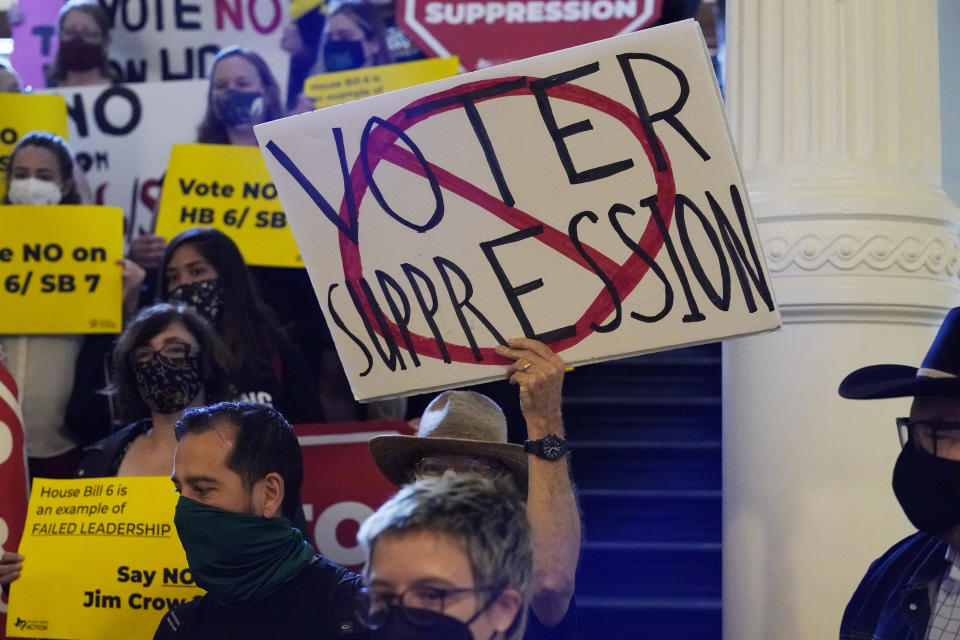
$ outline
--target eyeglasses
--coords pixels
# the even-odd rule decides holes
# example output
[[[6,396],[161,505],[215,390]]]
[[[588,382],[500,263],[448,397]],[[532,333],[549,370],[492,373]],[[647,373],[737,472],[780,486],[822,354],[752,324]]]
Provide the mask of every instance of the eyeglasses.
[[[163,345],[159,350],[155,350],[148,346],[142,346],[133,350],[130,359],[133,364],[144,364],[152,360],[158,354],[169,360],[182,360],[197,352],[198,348],[188,343],[180,341],[172,341]]]
[[[485,593],[496,594],[496,589],[489,587],[446,588],[418,585],[414,585],[399,594],[382,591],[365,587],[357,590],[355,598],[356,611],[360,622],[369,629],[375,630],[381,628],[392,610],[396,608],[411,624],[421,627],[428,627],[434,622],[436,613],[444,612],[448,599],[452,599],[471,593]],[[484,605],[480,607],[468,623],[472,622],[496,599],[496,595],[491,595]]]
[[[503,465],[495,461],[487,463],[474,459],[465,459],[454,462],[440,458],[432,457],[426,457],[420,459],[414,466],[415,475],[423,477],[438,477],[443,475],[446,471],[451,470],[458,474],[473,474],[481,476],[489,480],[493,480],[499,477],[503,471]]]
[[[70,40],[81,39],[88,43],[95,44],[101,42],[103,39],[103,34],[99,31],[87,29],[76,29],[68,28],[61,31],[61,39],[66,40]]]
[[[905,417],[897,417],[896,421],[901,447],[912,441],[916,445],[921,445],[936,455],[955,457],[951,453],[960,452],[960,421],[915,420]]]

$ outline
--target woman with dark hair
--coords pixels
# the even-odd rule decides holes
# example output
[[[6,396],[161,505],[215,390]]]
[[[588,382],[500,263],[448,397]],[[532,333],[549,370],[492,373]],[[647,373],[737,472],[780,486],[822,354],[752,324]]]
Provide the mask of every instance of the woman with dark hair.
[[[263,58],[247,47],[233,46],[221,50],[215,58],[211,70],[207,104],[204,116],[198,127],[197,143],[256,146],[257,142],[252,130],[256,124],[280,118],[285,115],[277,82]],[[143,234],[136,237],[131,243],[131,257],[145,268],[152,269],[158,266],[160,256],[164,250],[165,238],[152,234]]]
[[[234,46],[220,51],[214,60],[211,74],[206,113],[198,129],[198,142],[203,143],[249,145],[257,145],[253,130],[254,125],[280,118],[285,115],[277,82],[263,59],[256,53],[246,47]]]
[[[105,9],[95,0],[71,0],[62,7],[59,16],[59,46],[48,74],[48,87],[64,87],[83,86],[115,83],[118,79],[108,60],[107,52],[110,42],[110,21]]]
[[[267,316],[255,310],[249,312],[261,317],[255,323],[272,329],[259,328],[255,331],[248,325],[244,338],[249,339],[264,331],[278,335],[276,328],[278,322],[291,329],[291,341],[272,340],[278,345],[293,347],[300,356],[295,359],[308,363],[309,378],[323,377],[323,386],[298,395],[296,406],[304,404],[302,409],[294,409],[288,399],[274,405],[296,423],[298,413],[316,414],[318,410],[316,399],[321,393],[325,395],[324,409],[331,408],[328,418],[339,420],[355,418],[354,405],[317,301],[305,269],[270,267],[253,267],[248,271],[244,265],[243,274],[252,274],[263,296],[264,311],[272,310],[270,323],[263,320]],[[206,112],[198,130],[198,142],[237,145],[257,145],[252,126],[284,116],[277,83],[262,58],[247,48],[231,47],[221,51],[215,59],[211,74]],[[244,362],[252,355],[262,369],[264,362],[261,340],[246,344],[236,336],[224,335],[229,345],[244,349]],[[160,276],[168,270],[167,264],[172,253],[168,247]],[[240,261],[240,255],[231,241],[230,245]],[[342,412],[338,406],[346,404],[348,409]],[[230,267],[230,273],[238,271],[235,265]],[[237,318],[223,321],[237,324]],[[161,300],[169,289],[163,289]],[[259,383],[249,388],[256,389]]]
[[[250,271],[235,243],[225,233],[209,228],[194,228],[176,235],[166,247],[161,266],[160,298],[191,305],[213,325],[237,364],[237,399],[268,405],[280,411],[292,422],[318,421],[321,417],[314,380],[300,350],[292,344],[280,329],[274,313],[260,297]]]
[[[65,414],[75,379],[75,368],[83,341],[83,335],[0,335],[0,355],[18,383],[26,438],[26,445],[31,477],[73,477],[80,454],[78,446],[83,440],[66,425]],[[83,201],[77,187],[82,175],[76,168],[71,151],[60,136],[46,131],[34,131],[26,134],[18,142],[9,156],[6,171],[7,188],[0,201],[5,205],[78,205]],[[143,279],[143,271],[128,261],[122,261],[123,271],[124,308],[128,310],[135,306],[137,288]]]
[[[310,75],[329,72],[388,64],[392,63],[393,59],[385,38],[386,28],[383,21],[374,8],[367,3],[347,0],[337,5],[330,5],[319,48],[320,55],[316,64]]]
[[[45,131],[33,131],[24,135],[16,144],[9,157],[6,172],[7,190],[3,198],[3,204],[34,205],[81,204],[81,199],[74,176],[74,161],[72,153],[63,138],[53,133]]]
[[[228,399],[233,394],[232,383],[233,377],[226,348],[213,329],[198,313],[184,305],[159,304],[142,310],[120,336],[113,353],[114,380],[108,391],[115,396],[124,418],[129,425],[87,449],[77,472],[81,477],[101,477],[119,475],[170,476],[176,442],[173,427],[185,409]]]

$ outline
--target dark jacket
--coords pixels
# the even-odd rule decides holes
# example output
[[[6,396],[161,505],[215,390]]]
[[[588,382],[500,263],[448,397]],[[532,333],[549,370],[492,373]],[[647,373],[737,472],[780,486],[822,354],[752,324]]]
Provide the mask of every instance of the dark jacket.
[[[950,565],[946,558],[948,544],[928,534],[919,532],[900,541],[872,563],[847,606],[841,622],[839,640],[924,640],[931,611],[931,602],[935,600],[941,577]]]
[[[84,454],[77,471],[77,477],[111,477],[116,475],[127,449],[136,438],[148,432],[152,426],[152,419],[146,418],[133,423],[105,438],[84,449]]]

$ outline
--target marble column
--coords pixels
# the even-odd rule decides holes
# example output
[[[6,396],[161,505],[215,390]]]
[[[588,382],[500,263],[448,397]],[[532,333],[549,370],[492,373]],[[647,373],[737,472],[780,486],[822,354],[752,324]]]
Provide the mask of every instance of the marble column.
[[[937,2],[931,0],[731,0],[727,2],[726,105],[785,327],[779,333],[728,342],[724,349],[724,637],[733,640],[805,640],[835,637],[844,606],[870,562],[911,529],[890,490],[890,475],[899,446],[893,419],[908,412],[909,399],[853,402],[838,398],[835,388],[846,373],[869,363],[919,364],[944,313],[960,302],[960,212],[943,192],[941,177]]]

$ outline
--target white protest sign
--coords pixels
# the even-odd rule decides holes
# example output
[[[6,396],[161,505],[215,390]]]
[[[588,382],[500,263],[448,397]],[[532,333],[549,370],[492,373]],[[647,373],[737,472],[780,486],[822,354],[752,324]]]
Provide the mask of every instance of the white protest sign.
[[[285,0],[158,0],[149,3],[145,0],[99,0],[111,19],[113,27],[110,57],[119,67],[126,82],[150,80],[185,80],[209,77],[215,55],[222,48],[234,45],[242,45],[253,50],[264,58],[277,80],[284,96],[289,70],[289,55],[279,47],[284,24],[289,20]]]
[[[780,320],[712,68],[697,24],[689,20],[260,125],[255,130],[357,398],[368,400],[502,378],[506,361],[495,354],[495,344],[522,334],[546,342],[570,364],[581,364],[778,328]]]
[[[195,142],[198,125],[204,116],[209,82],[201,80],[190,81],[53,89],[42,91],[63,96],[67,103],[69,136],[69,143],[88,179],[96,204],[121,207],[125,210],[128,236],[133,232],[137,235],[151,231],[162,180],[172,146],[177,143]]]

